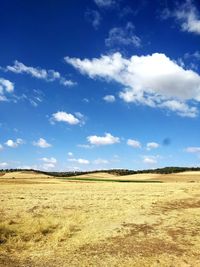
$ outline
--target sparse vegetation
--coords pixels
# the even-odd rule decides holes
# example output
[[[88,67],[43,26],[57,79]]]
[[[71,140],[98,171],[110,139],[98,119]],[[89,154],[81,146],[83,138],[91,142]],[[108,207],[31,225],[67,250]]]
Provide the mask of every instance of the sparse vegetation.
[[[115,182],[107,183],[102,178],[100,184],[98,178],[104,175],[109,179],[119,181],[120,177],[98,173],[91,182],[92,173],[88,180],[74,178],[69,180],[52,178],[48,179],[36,176],[35,180],[18,178],[14,172],[7,178],[0,177],[1,194],[0,199],[0,267],[9,267],[29,266],[33,267],[82,266],[118,266],[123,267],[160,266],[199,266],[200,239],[199,235],[200,227],[200,204],[198,200],[200,187],[200,183],[126,183],[119,183]],[[149,174],[132,175],[138,177],[155,177]],[[186,179],[184,174],[178,174],[180,179]],[[171,177],[171,175],[162,176],[157,177]],[[13,175],[17,179],[11,179]]]

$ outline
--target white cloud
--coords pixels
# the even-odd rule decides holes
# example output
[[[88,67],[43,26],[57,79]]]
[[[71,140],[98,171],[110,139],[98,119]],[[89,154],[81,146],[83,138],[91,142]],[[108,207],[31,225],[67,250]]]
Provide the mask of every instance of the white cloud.
[[[115,81],[121,84],[124,88],[119,94],[120,98],[127,102],[139,103],[145,105],[155,108],[162,108],[176,112],[178,115],[186,117],[193,117],[197,116],[198,112],[197,108],[192,105],[192,101],[200,102],[200,76],[192,70],[186,70],[164,54],[155,53],[151,55],[143,56],[133,56],[130,58],[125,58],[119,53],[115,53],[110,55],[104,55],[99,58],[89,59],[82,59],[65,57],[66,62],[70,64],[81,72],[81,73],[89,75],[90,78],[97,78],[95,77],[103,78],[107,81]]]
[[[109,31],[109,35],[105,40],[105,44],[107,47],[111,47],[120,45],[124,45],[127,46],[132,45],[136,47],[140,47],[141,45],[141,40],[134,32],[135,27],[134,26],[131,22],[128,22],[126,26],[127,27],[121,28],[123,27],[117,27],[113,28]]]
[[[3,78],[0,78],[0,101],[8,101],[7,94],[10,94],[14,92],[14,84],[8,80]]]
[[[42,160],[42,161],[46,163],[49,163],[56,164],[57,162],[56,158],[53,157],[49,158],[44,157],[40,159]]]
[[[117,143],[121,142],[120,141],[119,137],[115,137],[113,136],[109,133],[105,133],[105,136],[95,136],[97,135],[89,136],[87,138],[88,142],[92,145],[98,145],[96,146],[105,145],[109,145]]]
[[[51,82],[57,80],[63,85],[66,86],[70,86],[75,85],[75,82],[68,80],[63,77],[62,77],[60,73],[54,70],[48,70],[37,67],[26,66],[26,65],[16,60],[15,61],[13,66],[8,66],[6,67],[6,71],[10,71],[18,74],[22,74],[24,73],[32,76],[33,77]]]
[[[132,146],[134,148],[141,148],[141,143],[139,141],[131,139],[128,139],[127,141],[127,145]]]
[[[184,55],[184,59],[192,59],[190,58],[198,60],[199,62],[200,58],[200,52],[198,51],[193,52],[195,53],[185,53]]]
[[[41,148],[47,148],[53,146],[47,142],[44,138],[39,138],[39,140],[38,141],[34,141],[33,144],[35,146],[37,146]]]
[[[159,144],[155,142],[151,142],[147,143],[146,147],[147,145],[147,150],[155,149],[159,147]]]
[[[179,7],[172,15],[180,22],[181,28],[183,31],[192,32],[190,33],[200,34],[200,16],[197,9],[193,4],[191,0],[186,0],[185,3],[180,6]]]
[[[87,118],[80,112],[75,112],[75,116],[79,119],[80,124],[83,125],[86,123]]]
[[[148,164],[156,164],[157,162],[157,160],[155,156],[144,156],[143,159],[143,163]]]
[[[89,149],[93,148],[93,146],[88,144],[78,144],[77,147],[84,148],[85,149]]]
[[[85,98],[82,100],[84,103],[89,103],[91,101],[89,99]]]
[[[79,119],[72,114],[61,111],[59,111],[57,112],[53,114],[52,113],[51,122],[64,122],[69,124],[72,125],[80,124],[81,123],[80,119]]]
[[[177,114],[183,117],[190,117],[192,118],[197,116],[198,112],[197,108],[195,107],[191,107],[187,104],[186,103],[175,100],[168,100],[159,105],[161,106],[160,107],[166,108],[171,110],[172,111],[176,112]]]
[[[62,77],[60,79],[60,84],[66,86],[66,87],[70,87],[76,85],[77,83],[71,80],[68,80]]]
[[[101,18],[102,20],[100,13],[98,11],[94,10],[87,10],[85,14],[85,19],[86,17],[87,21],[91,23],[95,30],[97,30],[98,29],[101,22]]]
[[[94,1],[98,7],[103,8],[105,8],[112,7],[116,5],[116,0],[94,0]]]
[[[102,159],[100,158],[93,161],[93,163],[97,165],[106,164],[110,163],[109,162],[108,160]]]
[[[46,170],[47,171],[50,169],[55,168],[55,164],[53,163],[45,163],[42,165],[42,169]]]
[[[200,147],[188,147],[184,150],[186,150],[186,152],[191,153],[200,153]]]
[[[57,159],[53,157],[48,158],[44,157],[40,159],[40,160],[44,162],[41,167],[43,168],[41,169],[48,170],[54,168],[55,168],[55,167],[57,163]]]
[[[37,165],[31,165],[33,166],[27,165],[21,165],[17,166],[17,169],[33,169],[37,170],[38,169]]]
[[[103,98],[106,102],[111,103],[115,102],[115,96],[111,95],[107,95],[103,97]]]
[[[0,78],[0,93],[3,88],[6,92],[11,93],[14,91],[14,84],[8,80],[6,79]]]
[[[68,156],[71,157],[73,156],[73,153],[72,152],[68,152]]]
[[[69,162],[74,162],[75,163],[82,164],[86,165],[90,163],[90,161],[86,159],[78,158],[80,159],[71,158],[73,159],[68,159]]]
[[[6,168],[9,164],[5,162],[0,162],[0,168]]]
[[[11,139],[7,140],[5,143],[5,145],[12,148],[16,148],[20,145],[24,143],[25,142],[21,139],[20,138],[16,139],[16,141],[14,141]]]

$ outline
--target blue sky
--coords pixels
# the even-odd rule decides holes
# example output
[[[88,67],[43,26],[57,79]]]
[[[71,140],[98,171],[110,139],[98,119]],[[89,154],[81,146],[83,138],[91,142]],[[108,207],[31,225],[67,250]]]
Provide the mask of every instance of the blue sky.
[[[187,0],[183,1],[159,0],[148,1],[108,0],[45,1],[2,0],[1,4],[0,17],[0,139],[0,168],[31,168],[54,171],[106,169],[115,168],[143,169],[170,166],[199,166],[200,160],[200,115],[200,51],[199,47],[200,37],[200,5],[198,1]]]

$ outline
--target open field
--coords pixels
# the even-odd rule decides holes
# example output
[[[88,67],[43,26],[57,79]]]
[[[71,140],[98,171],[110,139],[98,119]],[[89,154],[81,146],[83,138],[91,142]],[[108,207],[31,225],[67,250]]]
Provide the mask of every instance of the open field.
[[[170,182],[200,182],[200,171],[195,171],[187,172],[168,174],[153,174],[149,173],[137,174],[118,176],[112,174],[104,173],[94,173],[76,176],[77,177],[71,177],[73,179],[76,178],[85,180],[83,179],[99,180],[97,179],[106,180],[117,180],[124,181],[122,180],[129,181],[151,181]],[[66,179],[70,179],[70,177],[66,177],[68,178]]]
[[[27,173],[22,177],[18,174],[11,174],[10,178],[2,176],[0,180],[0,267],[47,267],[68,266],[72,267],[99,266],[139,266],[177,266],[181,267],[200,266],[200,182],[200,175],[192,173],[167,175],[157,177],[158,181],[163,179],[166,183],[128,183],[84,181],[70,181],[52,178],[48,179],[42,175],[35,176]],[[144,176],[140,179],[155,179],[155,175]],[[104,178],[102,173],[98,178]]]
[[[15,172],[8,172],[4,174],[1,175],[0,178],[17,179],[28,179],[45,178],[51,178],[51,177],[45,174],[38,173],[31,171],[21,171],[17,172],[17,171]]]

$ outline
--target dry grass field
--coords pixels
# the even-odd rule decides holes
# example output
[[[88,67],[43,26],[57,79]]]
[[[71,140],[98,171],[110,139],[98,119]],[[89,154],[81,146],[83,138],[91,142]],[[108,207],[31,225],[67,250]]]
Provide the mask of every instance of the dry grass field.
[[[118,266],[122,267],[137,266],[162,266],[179,267],[200,266],[200,174],[189,173],[172,175],[167,175],[156,177],[151,175],[143,177],[137,177],[137,179],[162,180],[166,183],[127,183],[86,181],[60,180],[44,176],[25,173],[14,173],[0,177],[0,267],[66,267],[99,266],[103,267]]]

